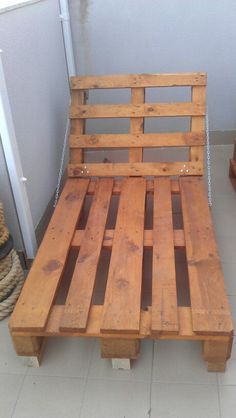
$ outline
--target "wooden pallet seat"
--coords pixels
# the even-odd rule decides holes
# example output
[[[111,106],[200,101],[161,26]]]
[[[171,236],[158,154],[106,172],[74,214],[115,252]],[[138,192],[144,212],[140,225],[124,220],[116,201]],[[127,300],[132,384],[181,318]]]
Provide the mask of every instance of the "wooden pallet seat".
[[[231,350],[233,331],[232,320],[212,224],[203,178],[203,161],[205,94],[206,75],[201,73],[192,74],[79,77],[71,79],[72,91],[69,175],[59,200],[10,321],[10,329],[16,351],[19,355],[40,357],[45,338],[54,336],[93,337],[100,338],[102,358],[137,358],[139,350],[139,344],[142,339],[176,339],[199,340],[203,342],[203,354],[210,371],[223,371]],[[191,102],[151,104],[145,103],[144,92],[146,87],[190,86],[192,91]],[[144,117],[187,116],[191,118],[191,128],[189,132],[166,133],[144,133]],[[85,89],[103,89],[114,88],[131,89],[131,105],[112,105],[85,104]],[[84,119],[111,118],[130,118],[130,134],[86,134]],[[143,163],[143,148],[164,147],[189,147],[189,161]],[[86,162],[82,151],[87,148],[97,150],[105,148],[129,148],[129,162]],[[185,274],[178,271],[178,256],[182,258]],[[149,273],[144,261],[149,253]],[[175,222],[177,204],[179,223]]]

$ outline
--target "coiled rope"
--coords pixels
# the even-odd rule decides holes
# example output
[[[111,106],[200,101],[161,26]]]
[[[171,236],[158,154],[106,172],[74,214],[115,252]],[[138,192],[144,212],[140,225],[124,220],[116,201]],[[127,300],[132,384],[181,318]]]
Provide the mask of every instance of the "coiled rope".
[[[16,302],[19,296],[24,283],[24,275],[19,258],[15,250],[11,248],[10,252],[1,259],[0,260],[0,320],[1,320],[10,314],[13,310]],[[0,201],[0,248],[6,243],[9,238],[9,232],[5,224],[3,207]]]

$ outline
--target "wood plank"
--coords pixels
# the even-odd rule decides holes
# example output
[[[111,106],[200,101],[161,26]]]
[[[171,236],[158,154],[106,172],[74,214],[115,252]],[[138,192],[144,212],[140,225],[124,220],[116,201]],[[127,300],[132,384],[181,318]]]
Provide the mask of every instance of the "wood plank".
[[[132,74],[114,75],[92,76],[71,77],[71,89],[77,89],[118,88],[147,87],[162,87],[181,86],[202,85],[206,85],[206,73],[174,73],[170,74],[166,73],[167,74]]]
[[[85,132],[85,120],[79,119],[74,119],[70,121],[70,130],[71,134],[84,134]],[[79,91],[72,91],[71,94],[71,105],[73,106],[77,106],[85,104],[85,93],[84,89]],[[83,162],[83,150],[81,149],[71,149],[70,152],[70,162],[72,163],[76,163]]]
[[[179,229],[175,229],[173,232],[174,238],[174,246],[177,248],[183,248],[185,245],[184,233],[183,230]],[[102,246],[105,248],[111,248],[113,244],[114,234],[114,230],[107,230],[109,229],[105,230]],[[151,249],[153,246],[153,231],[151,230],[144,230],[144,241],[143,243],[144,247]],[[80,248],[83,238],[84,234],[84,230],[76,230],[71,246],[76,248]]]
[[[131,118],[130,121],[130,133],[133,134],[143,134],[144,130],[144,118],[140,117],[142,118]],[[145,101],[145,89],[143,88],[132,88],[131,91],[131,103],[135,105],[144,103]],[[143,151],[141,147],[136,147],[129,150],[129,162],[141,162],[143,158]]]
[[[55,298],[67,257],[70,246],[80,214],[88,186],[89,180],[85,179],[77,181],[74,179],[69,179],[66,183],[45,235],[30,271],[10,321],[10,326],[12,330],[43,330],[46,324],[51,307]]]
[[[70,148],[124,148],[143,147],[147,148],[156,147],[174,147],[179,146],[183,147],[192,145],[197,146],[202,146],[205,142],[205,135],[201,132],[178,132],[174,133],[150,133],[142,134],[144,133],[130,134],[104,134],[82,135],[70,135]]]
[[[103,316],[103,305],[92,305],[90,311],[89,319],[86,331],[86,334],[80,331],[68,333],[60,331],[61,318],[64,310],[64,305],[56,305],[53,306],[45,329],[40,332],[40,336],[48,337],[59,336],[61,337],[66,336],[74,337],[111,338],[133,339],[136,337],[140,339],[152,339],[156,337],[151,334],[151,320],[152,310],[149,306],[147,310],[141,310],[140,319],[140,328],[138,334],[129,334],[125,333],[121,334],[109,334],[101,333],[100,329]],[[175,335],[166,334],[161,334],[158,339],[163,340],[167,339],[176,340],[197,340],[208,341],[210,336],[211,341],[228,341],[229,337],[220,335],[203,335],[194,333],[192,329],[192,319],[191,308],[187,307],[178,307],[180,327],[179,334]],[[38,337],[39,333],[33,332],[18,332],[11,332],[14,338],[17,336],[31,337],[36,336]]]
[[[223,276],[214,235],[212,222],[205,190],[204,185],[204,181],[201,177],[191,178],[184,177],[180,179],[180,186],[183,217],[189,280],[192,313],[193,329],[196,333],[227,334],[231,333],[233,328],[229,305],[225,290]]]
[[[154,181],[154,203],[153,226],[153,259],[152,282],[152,333],[167,333],[176,334],[179,328],[178,321],[177,298],[175,266],[174,241],[171,194],[171,186],[169,178],[156,178]]]
[[[142,117],[166,117],[189,116],[205,116],[205,109],[203,105],[190,102],[183,102],[175,103],[148,103],[136,105],[130,104],[116,104],[112,105],[108,104],[100,105],[92,105],[70,106],[70,115],[69,115],[72,120],[78,118],[82,119],[93,118],[93,119],[100,118],[119,118]]]
[[[192,88],[192,102],[196,104],[202,105],[205,110],[206,106],[206,88],[203,86],[195,86],[193,87]],[[189,157],[190,161],[192,161],[201,162],[201,163],[204,168],[204,148],[202,147],[198,147],[194,145],[190,147],[189,153]],[[205,116],[192,116],[191,119],[191,131],[198,132],[205,134]]]
[[[122,180],[114,180],[113,193],[115,195],[119,195],[121,191]],[[174,194],[179,194],[179,184],[178,180],[171,180],[171,192]],[[88,190],[87,193],[89,195],[93,195],[95,191],[95,188],[96,180],[91,180],[89,184]],[[147,180],[146,185],[146,189],[147,193],[153,193],[154,188],[153,184],[153,180]]]
[[[146,176],[176,176],[184,174],[185,175],[196,175],[198,176],[203,174],[203,168],[201,162],[180,162],[160,163],[156,162],[152,163],[147,162],[143,162],[139,163],[97,163],[75,164],[68,164],[68,177],[105,176]]]
[[[103,240],[104,232],[112,194],[113,183],[113,179],[100,179],[97,183],[96,189],[85,230],[83,236],[78,257],[76,263],[72,279],[66,301],[60,329],[66,331],[85,331],[87,326],[89,311],[91,303],[95,281]]]
[[[123,181],[122,192],[120,198],[116,224],[106,290],[105,297],[103,319],[101,329],[103,333],[109,332],[116,333],[121,332],[138,333],[140,325],[140,312],[142,277],[143,244],[144,226],[144,219],[146,188],[146,181],[142,178],[128,178]]]

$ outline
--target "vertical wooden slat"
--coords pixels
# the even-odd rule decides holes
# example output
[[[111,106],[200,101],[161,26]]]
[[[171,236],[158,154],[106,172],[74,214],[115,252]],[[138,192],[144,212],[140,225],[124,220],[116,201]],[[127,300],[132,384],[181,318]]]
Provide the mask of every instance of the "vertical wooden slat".
[[[144,118],[142,117],[132,117],[134,118],[130,118],[130,133],[132,134],[136,134],[143,133],[144,131]],[[134,104],[141,104],[145,102],[145,89],[143,88],[132,88],[131,91],[131,103]],[[129,150],[129,161],[132,162],[141,162],[142,160],[143,150],[141,147],[137,147]]]
[[[154,188],[153,243],[153,262],[152,285],[152,333],[178,333],[178,318],[177,301],[176,280],[175,265],[174,242],[174,236],[172,214],[171,187],[171,183],[169,178],[156,178],[154,181]]]
[[[102,179],[98,181],[84,234],[76,264],[65,305],[64,313],[62,319],[60,329],[66,331],[85,331],[86,329],[93,291],[95,283],[96,274],[101,251],[108,212],[112,193],[113,183],[113,179]]]
[[[193,86],[192,89],[192,102],[198,104],[203,105],[205,108],[206,104],[206,87],[204,86]],[[199,161],[203,164],[201,165],[204,166],[204,147],[202,146],[191,146],[190,148],[189,157],[191,161]],[[196,132],[204,132],[205,130],[205,116],[192,116],[191,119],[191,131]]]
[[[231,332],[233,328],[231,318],[230,310],[224,285],[224,281],[214,235],[212,222],[205,189],[203,177],[182,177],[180,180],[181,201],[182,207],[188,269],[193,328],[193,331],[197,333],[226,334]]]
[[[22,329],[40,331],[44,329],[61,279],[74,233],[81,211],[89,183],[89,179],[68,179],[64,188],[43,240],[36,256],[13,314],[11,318],[11,329],[15,330]]]
[[[140,314],[142,275],[143,247],[144,225],[144,216],[146,189],[146,180],[142,178],[128,178],[123,181],[117,218],[112,250],[105,297],[103,319],[102,321],[101,332],[110,332],[114,333],[119,332],[138,333],[140,324]]]
[[[73,106],[77,106],[85,104],[85,90],[72,90],[71,93],[71,105]],[[84,134],[85,132],[85,120],[81,119],[71,119],[70,124],[71,122],[71,134]],[[78,149],[70,148],[70,162],[73,163],[79,163],[83,162],[83,149],[77,148]]]

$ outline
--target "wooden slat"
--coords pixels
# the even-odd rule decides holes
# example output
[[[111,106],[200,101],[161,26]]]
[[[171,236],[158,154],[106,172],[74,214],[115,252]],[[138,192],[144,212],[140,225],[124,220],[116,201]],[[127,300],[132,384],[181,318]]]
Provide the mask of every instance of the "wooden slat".
[[[68,164],[68,174],[70,177],[103,176],[140,176],[144,175],[151,176],[176,176],[184,174],[187,175],[203,175],[203,168],[201,162],[182,162],[160,163],[147,163],[142,162],[140,163],[97,163],[75,164]]]
[[[118,118],[141,117],[166,117],[189,116],[205,116],[205,109],[203,105],[190,102],[183,102],[175,103],[148,103],[136,105],[130,104],[98,105],[82,105],[76,107],[72,105],[70,109],[70,118],[72,119],[79,118],[83,119],[90,118]]]
[[[175,265],[174,239],[172,213],[171,188],[170,179],[162,177],[154,180],[154,187],[153,242],[153,259],[152,282],[152,333],[169,333],[173,334],[177,333],[179,328],[178,321],[177,299]]]
[[[115,195],[119,195],[121,191],[122,180],[114,180],[113,193]],[[178,180],[171,180],[171,192],[174,194],[179,194],[179,184]],[[95,191],[96,180],[91,180],[89,184],[88,190],[87,193],[89,195],[93,195]],[[147,193],[153,193],[154,187],[153,182],[154,184],[153,180],[147,180],[146,185],[146,189]]]
[[[175,73],[171,74],[165,73],[167,74],[132,74],[116,75],[94,76],[72,77],[71,80],[71,89],[82,89],[113,88],[148,87],[160,87],[181,86],[202,85],[206,85],[206,73]]]
[[[96,274],[102,246],[105,227],[111,199],[113,183],[113,179],[102,179],[98,181],[95,194],[82,240],[72,279],[65,305],[65,308],[61,323],[61,330],[68,331],[85,331],[86,329],[93,291],[95,283]]]
[[[131,101],[133,105],[141,104],[145,102],[145,89],[143,88],[132,88],[131,91]],[[140,117],[142,118],[131,118],[130,121],[130,133],[133,134],[142,134],[144,131],[144,118]],[[141,147],[136,147],[129,150],[129,162],[141,162],[143,157],[143,151]]]
[[[192,102],[203,106],[204,110],[206,106],[206,88],[203,86],[195,86],[193,87],[192,88]],[[191,119],[191,131],[203,133],[205,133],[205,117],[203,116],[192,116]],[[197,161],[201,162],[202,166],[204,166],[204,149],[203,147],[191,146],[191,147],[189,151],[189,159],[192,161]]]
[[[79,119],[75,119],[70,121],[71,125],[70,127],[71,131],[71,134],[84,134],[85,130],[85,120]],[[82,91],[72,91],[71,94],[71,104],[72,106],[76,106],[85,104],[85,91],[81,90]],[[81,149],[71,149],[70,152],[70,162],[73,163],[78,163],[83,162],[83,150]]]
[[[129,178],[124,180],[121,193],[116,224],[106,290],[105,296],[103,322],[102,320],[101,332],[110,332],[115,333],[119,332],[138,333],[140,325],[140,308],[141,298],[143,245],[145,199],[146,193],[146,181],[142,178]]]
[[[74,179],[69,179],[65,186],[38,252],[23,289],[11,319],[10,324],[12,330],[43,330],[46,324],[52,303],[53,303],[56,293],[64,268],[71,242],[82,207],[88,186],[90,180],[84,179],[77,181]]]
[[[154,147],[158,147],[195,146],[200,146],[204,145],[205,139],[204,133],[200,132],[178,132],[174,133],[157,133],[135,134],[116,134],[70,135],[70,148],[119,148],[124,148],[143,147],[147,148]],[[130,121],[139,119],[134,118]]]
[[[180,178],[180,185],[184,227],[186,246],[186,251],[188,266],[189,281],[192,312],[193,330],[198,333],[225,334],[230,333],[233,329],[229,306],[224,286],[224,281],[214,235],[210,212],[208,206],[207,197],[204,188],[204,181],[201,177],[193,178],[186,178]]]
[[[141,310],[140,315],[140,327],[138,335],[125,333],[117,335],[115,334],[101,334],[100,328],[103,316],[103,305],[92,305],[90,311],[89,319],[86,331],[86,333],[79,331],[69,333],[71,337],[77,337],[108,338],[114,337],[115,339],[120,338],[133,339],[137,337],[141,339],[148,338],[154,339],[156,337],[151,334],[151,324],[152,308],[150,307],[146,310]],[[166,339],[177,340],[204,340],[209,341],[209,336],[211,341],[228,341],[229,336],[216,335],[200,335],[193,332],[192,327],[192,321],[191,308],[187,307],[178,307],[178,312],[180,327],[179,334],[174,335],[166,334],[162,334],[157,338],[162,340]],[[49,319],[44,331],[40,332],[40,335],[48,337],[57,336],[64,336],[68,337],[68,333],[60,331],[61,318],[64,310],[64,305],[54,305],[51,311]],[[11,332],[14,339],[19,336],[27,337],[28,336],[39,335],[35,332],[19,332]]]
[[[182,229],[177,229],[173,231],[174,235],[174,246],[177,248],[183,248],[185,245],[184,233]],[[114,234],[114,230],[106,230],[104,234],[104,238],[103,241],[102,246],[107,248],[111,248],[113,244]],[[149,248],[151,249],[153,245],[153,231],[151,230],[144,230],[144,241],[143,243],[144,247]],[[84,230],[77,230],[75,233],[71,246],[76,248],[80,247],[83,239],[84,234]]]

